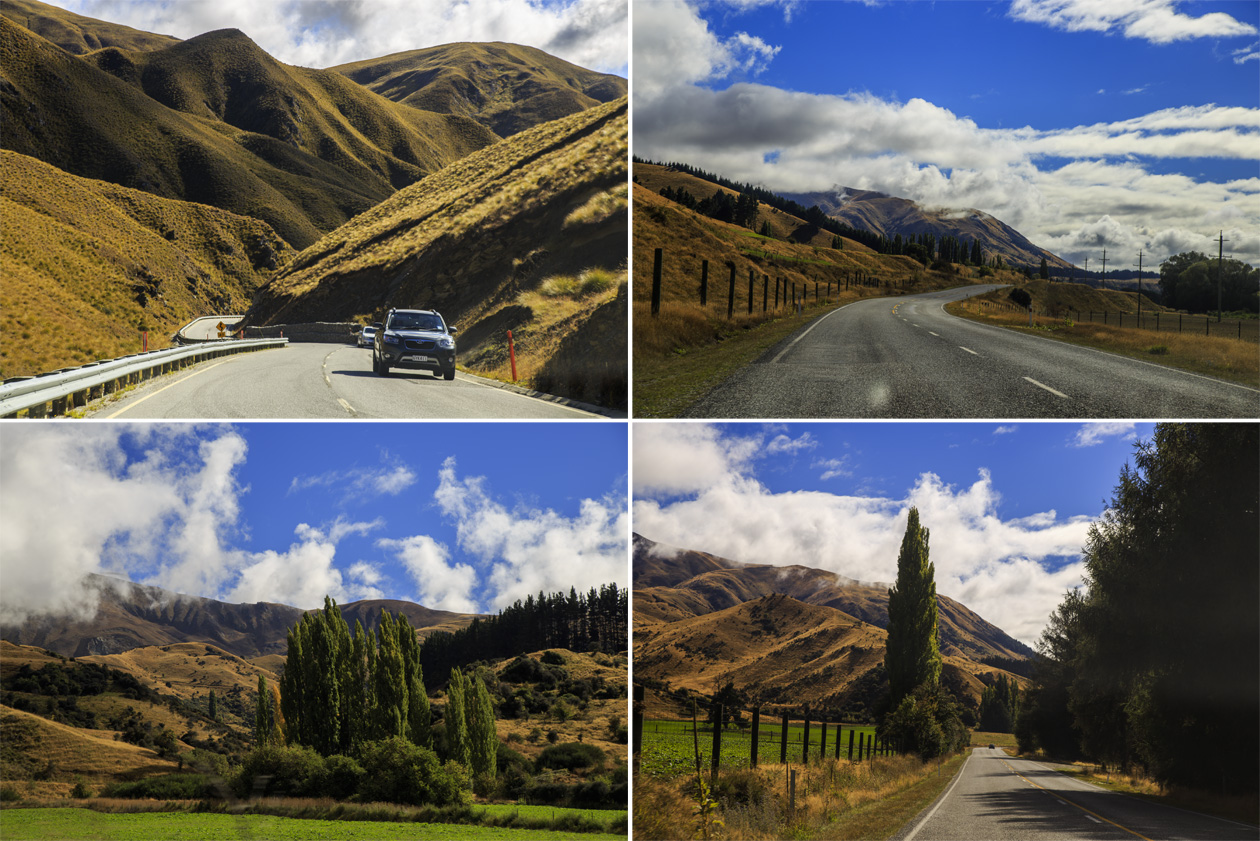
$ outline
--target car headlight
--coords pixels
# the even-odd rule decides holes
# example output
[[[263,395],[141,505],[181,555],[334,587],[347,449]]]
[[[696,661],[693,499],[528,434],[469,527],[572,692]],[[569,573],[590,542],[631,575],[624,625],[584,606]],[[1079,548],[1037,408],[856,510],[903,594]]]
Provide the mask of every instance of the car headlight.
[[[395,345],[400,344],[401,340],[398,336],[393,334],[385,333],[383,336],[383,341],[388,344],[391,344]]]
[[[454,349],[455,345],[455,340],[450,336],[438,338],[437,346],[443,349]]]

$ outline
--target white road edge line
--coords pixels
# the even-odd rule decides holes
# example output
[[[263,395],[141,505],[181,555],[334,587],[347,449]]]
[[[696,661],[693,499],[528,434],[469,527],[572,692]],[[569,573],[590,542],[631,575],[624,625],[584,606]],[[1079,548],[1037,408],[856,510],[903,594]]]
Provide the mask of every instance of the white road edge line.
[[[1096,823],[1101,824],[1100,820],[1090,815],[1086,815],[1085,817],[1090,820]]]
[[[771,360],[770,364],[775,364],[779,362],[781,358],[819,324],[824,320],[850,306],[861,301],[855,301],[835,309],[818,319],[812,324],[799,336],[790,343],[777,355]]]
[[[543,402],[556,407],[587,417],[600,417],[597,414],[568,406],[562,403],[555,403],[519,393],[510,389],[499,389],[494,386],[466,379],[457,376],[458,381],[483,388],[494,389],[497,391],[535,402]]]
[[[939,334],[936,333],[931,331],[928,331],[930,335],[934,336],[939,337]]]
[[[1067,395],[1052,388],[1029,377],[1023,377],[1024,380],[1057,396],[1064,399],[1070,399]]]
[[[923,819],[902,841],[912,841],[925,824],[932,818],[940,807],[948,798],[963,777],[966,766],[974,755],[974,751],[967,756],[963,765],[958,771],[954,781],[929,812]]]
[[[234,355],[221,361],[196,371],[151,393],[144,396],[111,414],[106,416],[105,419],[112,419],[117,417],[127,411],[134,408],[148,399],[191,378],[220,365],[236,360],[238,357]]]
[[[973,355],[979,356],[978,353],[966,347],[958,346],[963,350]]]

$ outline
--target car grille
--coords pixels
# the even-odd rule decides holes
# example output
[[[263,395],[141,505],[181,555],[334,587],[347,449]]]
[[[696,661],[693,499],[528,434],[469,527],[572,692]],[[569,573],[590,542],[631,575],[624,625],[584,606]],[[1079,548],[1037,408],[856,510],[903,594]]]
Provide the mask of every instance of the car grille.
[[[406,349],[413,350],[433,350],[436,346],[435,340],[416,340],[408,339],[404,342]]]

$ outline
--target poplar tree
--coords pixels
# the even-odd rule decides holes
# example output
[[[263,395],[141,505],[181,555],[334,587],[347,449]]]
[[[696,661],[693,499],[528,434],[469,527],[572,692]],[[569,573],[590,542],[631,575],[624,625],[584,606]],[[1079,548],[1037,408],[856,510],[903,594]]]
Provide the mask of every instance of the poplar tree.
[[[470,770],[474,778],[485,776],[491,779],[495,777],[496,765],[497,739],[495,727],[494,709],[487,689],[482,678],[478,676],[465,684],[465,704],[469,762]]]
[[[382,739],[394,736],[406,736],[407,714],[409,709],[408,688],[405,681],[403,653],[400,648],[395,623],[389,613],[382,608],[381,621],[377,629],[378,650],[373,678],[375,697],[375,711],[373,733],[373,739]]]
[[[261,673],[258,678],[257,696],[255,715],[255,739],[258,745],[265,745],[273,742],[273,733],[275,725],[274,708],[275,703],[265,677]]]
[[[470,751],[467,721],[467,704],[468,684],[467,679],[459,669],[452,669],[447,692],[448,699],[445,711],[446,723],[446,732],[452,758],[461,763],[466,767],[470,766]]]
[[[939,649],[938,611],[934,578],[934,565],[929,561],[928,530],[920,525],[918,510],[911,506],[898,560],[898,572],[895,586],[889,590],[888,611],[889,619],[885,663],[889,678],[891,704],[893,708],[917,687],[925,683],[934,689],[939,685],[942,661]]]
[[[219,720],[218,708],[217,703],[217,698],[215,692],[211,689],[209,696],[209,716],[212,720],[217,721]]]

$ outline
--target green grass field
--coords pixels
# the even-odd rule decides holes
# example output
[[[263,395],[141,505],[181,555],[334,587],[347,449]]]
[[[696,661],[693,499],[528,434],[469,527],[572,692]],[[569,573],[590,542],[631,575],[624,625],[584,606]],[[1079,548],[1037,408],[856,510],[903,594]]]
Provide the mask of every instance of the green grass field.
[[[9,839],[100,839],[104,841],[140,841],[144,839],[168,839],[172,841],[229,841],[264,838],[280,841],[353,837],[359,839],[503,839],[510,841],[527,841],[549,839],[572,841],[624,838],[624,835],[579,833],[446,824],[425,824],[361,821],[353,822],[280,818],[271,816],[170,813],[109,814],[77,808],[13,808],[0,811],[0,836]]]
[[[646,720],[644,724],[640,774],[668,780],[695,771],[695,742],[690,721]],[[751,729],[746,727],[723,730],[721,744],[721,768],[748,768],[751,751]],[[759,765],[779,763],[781,753],[781,720],[763,718],[759,727],[758,742]],[[803,752],[804,728],[802,722],[789,722],[787,759],[791,763],[800,763]],[[865,740],[873,739],[875,727],[871,726],[850,727],[845,725],[841,737],[841,758],[848,758],[849,733],[853,732],[854,751],[856,756],[859,737]],[[711,765],[712,747],[712,730],[703,721],[700,726],[699,741],[702,768],[707,772]],[[821,749],[821,729],[817,723],[811,723],[809,735],[809,756],[817,758]],[[836,726],[830,723],[827,728],[826,756],[835,757]]]

